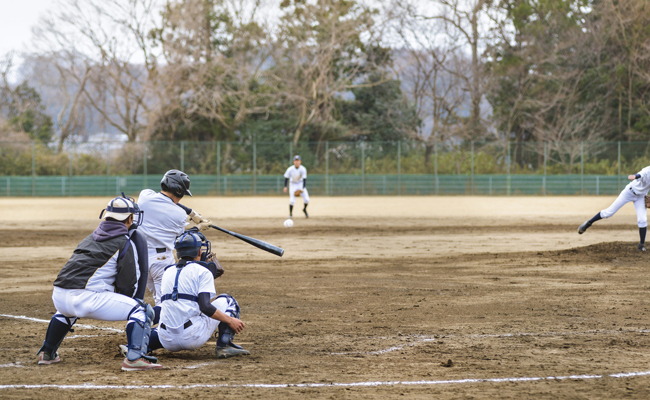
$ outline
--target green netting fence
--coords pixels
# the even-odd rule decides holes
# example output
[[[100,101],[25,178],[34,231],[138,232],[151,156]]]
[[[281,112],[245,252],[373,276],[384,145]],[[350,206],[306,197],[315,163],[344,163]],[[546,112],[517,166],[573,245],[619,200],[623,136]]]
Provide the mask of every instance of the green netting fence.
[[[134,143],[92,142],[67,145],[61,150],[33,142],[0,142],[0,196],[111,196],[121,193],[136,194],[144,188],[158,189],[161,177],[168,169],[181,169],[191,176],[193,195],[280,195],[284,182],[283,174],[295,154],[300,154],[308,172],[308,188],[313,195],[615,195],[626,185],[628,176],[648,165],[650,146],[649,142],[603,142],[595,143],[573,142],[549,143],[475,142],[459,143],[385,142],[306,142],[296,146],[291,143],[231,142],[138,142]]]

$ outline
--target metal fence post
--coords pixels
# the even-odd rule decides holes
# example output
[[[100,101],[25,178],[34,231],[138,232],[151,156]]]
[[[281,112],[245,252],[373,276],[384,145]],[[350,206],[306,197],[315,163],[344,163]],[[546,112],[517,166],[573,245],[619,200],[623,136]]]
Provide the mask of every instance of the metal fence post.
[[[220,194],[220,190],[221,160],[221,141],[218,141],[217,144],[217,194]]]
[[[326,164],[325,169],[325,183],[326,195],[330,195],[329,173],[329,141],[326,141],[325,160]]]
[[[438,166],[438,157],[437,142],[434,142],[434,167],[435,187],[435,194],[438,195],[439,193],[439,187]]]
[[[546,195],[546,187],[547,167],[547,161],[548,153],[547,155],[548,149],[546,141],[544,144],[543,165],[543,183],[542,187],[543,195]]]
[[[584,142],[581,142],[581,195],[584,195]]]
[[[507,145],[507,156],[506,154],[507,171],[506,192],[508,196],[511,194],[511,164],[510,147],[510,143],[508,140]]]
[[[180,170],[183,171],[185,170],[184,165],[184,145],[185,141],[181,141],[180,160]]]
[[[257,177],[257,173],[256,154],[257,156],[256,149],[256,143],[257,142],[253,141],[253,194],[256,195],[257,181],[256,183]]]
[[[106,193],[107,197],[109,195],[110,175],[110,143],[109,145],[106,154],[107,160],[107,164],[106,183]],[[116,195],[118,194],[117,192]]]
[[[401,195],[401,141],[398,141],[398,160],[397,171],[398,191],[398,195]]]
[[[69,186],[68,195],[72,197],[73,187],[73,163],[74,151],[75,147],[71,146],[69,154]]]
[[[618,141],[618,153],[617,164],[618,168],[617,177],[617,191],[619,191],[620,193],[621,187],[621,178],[620,180],[621,174],[621,143],[622,142]]]
[[[470,193],[472,196],[474,193],[474,141],[472,141],[471,144],[471,166]]]
[[[35,141],[32,141],[32,195],[34,198],[36,190],[35,183],[36,172],[35,151]]]
[[[148,147],[146,143],[144,147],[143,158],[143,178],[144,188],[148,188],[147,175],[147,157]]]
[[[361,194],[364,195],[365,193],[365,153],[364,148],[365,150],[365,142],[361,142],[361,163],[362,183]]]

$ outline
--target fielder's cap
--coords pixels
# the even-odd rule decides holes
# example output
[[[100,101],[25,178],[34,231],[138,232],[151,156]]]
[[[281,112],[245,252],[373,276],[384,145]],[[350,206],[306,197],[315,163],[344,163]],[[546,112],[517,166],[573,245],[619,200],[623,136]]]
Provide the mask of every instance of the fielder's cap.
[[[100,213],[100,219],[109,217],[119,221],[123,221],[127,219],[130,215],[139,212],[137,206],[131,199],[123,197],[117,197],[111,200],[110,200],[105,210]]]
[[[301,160],[301,156],[297,155],[295,157],[294,155],[294,160]]]

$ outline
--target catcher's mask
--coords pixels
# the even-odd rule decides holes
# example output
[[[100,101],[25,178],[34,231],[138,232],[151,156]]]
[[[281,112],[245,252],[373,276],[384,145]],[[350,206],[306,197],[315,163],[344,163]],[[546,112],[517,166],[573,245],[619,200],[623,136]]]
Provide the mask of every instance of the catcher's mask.
[[[211,251],[211,242],[206,239],[206,237],[195,228],[192,228],[176,238],[174,247],[175,247],[177,255],[179,259],[186,258],[193,259],[202,253],[201,259],[204,261],[205,256]],[[205,247],[205,252],[201,253],[201,248]]]
[[[144,211],[140,210],[133,197],[126,196],[122,191],[122,195],[109,201],[107,207],[100,212],[99,219],[107,218],[109,217],[119,221],[125,221],[130,215],[134,214],[134,219],[133,223],[137,226],[142,224],[144,216]]]

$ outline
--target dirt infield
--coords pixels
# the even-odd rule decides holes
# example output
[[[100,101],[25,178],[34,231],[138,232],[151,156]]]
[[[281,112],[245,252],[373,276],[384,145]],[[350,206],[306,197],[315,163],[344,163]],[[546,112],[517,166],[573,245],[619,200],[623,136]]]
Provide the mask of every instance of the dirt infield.
[[[217,281],[217,291],[231,293],[241,303],[246,330],[235,339],[253,354],[247,358],[216,360],[213,340],[194,352],[157,352],[164,370],[132,373],[121,372],[117,345],[124,342],[124,324],[83,319],[61,346],[61,364],[38,367],[35,356],[53,311],[50,285],[78,242],[96,227],[98,213],[108,198],[40,199],[0,199],[0,350],[0,397],[5,398],[83,398],[392,398],[402,395],[412,398],[573,398],[650,398],[650,277],[650,255],[636,251],[638,236],[633,207],[629,204],[610,220],[600,222],[583,235],[576,234],[577,225],[611,203],[613,197],[349,197],[345,198],[313,198],[308,221],[297,211],[293,229],[282,227],[287,211],[286,198],[193,198],[184,202],[224,227],[277,244],[287,251],[281,259],[217,232],[208,233],[227,273]]]

